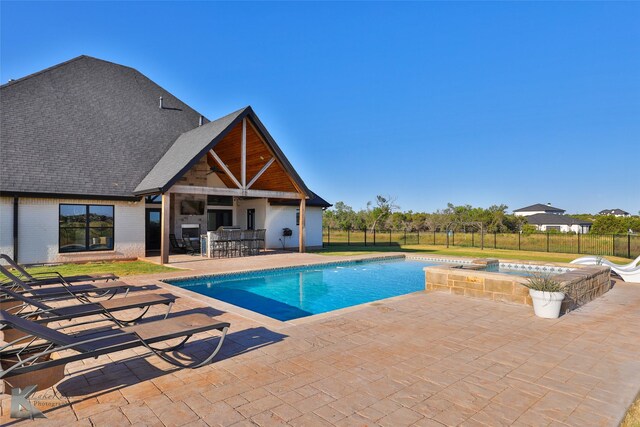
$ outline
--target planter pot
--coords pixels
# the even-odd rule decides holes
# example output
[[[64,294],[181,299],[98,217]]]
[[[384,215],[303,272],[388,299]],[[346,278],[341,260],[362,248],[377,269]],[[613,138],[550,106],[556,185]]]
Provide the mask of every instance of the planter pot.
[[[544,318],[558,318],[560,313],[561,306],[565,296],[564,292],[547,292],[530,289],[529,293],[532,299],[535,314],[539,317]]]

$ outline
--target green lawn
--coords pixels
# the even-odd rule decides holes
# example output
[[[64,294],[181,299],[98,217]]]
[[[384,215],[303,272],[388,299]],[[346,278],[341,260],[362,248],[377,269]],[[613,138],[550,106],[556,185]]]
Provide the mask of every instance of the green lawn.
[[[397,252],[420,253],[438,255],[447,255],[473,257],[512,259],[555,262],[569,262],[582,255],[548,252],[522,251],[512,250],[490,249],[482,250],[478,248],[458,247],[452,247],[428,245],[415,245],[381,246],[377,247],[367,246],[332,246],[315,252],[325,255],[341,255],[345,256],[356,255],[380,252]],[[612,261],[620,263],[625,263],[631,261],[625,258],[615,257],[606,257]]]
[[[112,273],[118,276],[122,276],[148,274],[161,273],[166,272],[177,271],[173,268],[159,265],[144,261],[123,261],[119,262],[95,262],[80,264],[64,264],[52,266],[41,266],[28,268],[27,271],[31,273],[48,272],[55,271],[65,276],[84,274],[107,273]]]
[[[640,427],[640,393],[635,401],[628,410],[628,411],[624,419],[620,425],[622,427]]]

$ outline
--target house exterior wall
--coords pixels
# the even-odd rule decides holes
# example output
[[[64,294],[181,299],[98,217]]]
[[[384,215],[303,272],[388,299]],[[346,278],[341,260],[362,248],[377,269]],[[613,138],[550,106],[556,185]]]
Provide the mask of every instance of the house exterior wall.
[[[9,197],[0,197],[0,252],[8,255],[12,257],[14,256],[13,251],[13,198]]]
[[[514,212],[515,217],[516,216],[529,216],[537,214],[550,214],[561,215],[561,213],[554,211],[540,210],[542,211],[530,211]]]
[[[299,227],[296,223],[296,211],[298,208],[294,206],[287,206],[269,205],[266,224],[266,232],[265,243],[267,248],[276,249],[282,249],[282,228],[290,228],[292,231],[292,236],[285,239],[285,249],[299,248]],[[322,246],[322,208],[318,207],[306,207],[306,246],[309,248]]]
[[[236,200],[236,217],[233,224],[243,229],[247,229],[247,209],[255,209],[255,229],[262,229],[267,228],[267,199],[245,199],[245,200]]]
[[[145,253],[145,205],[143,201],[134,202],[120,201],[72,199],[26,198],[19,198],[18,243],[19,250],[18,261],[25,264],[89,261],[93,260],[144,257]],[[59,204],[79,204],[114,205],[114,250],[108,251],[80,252],[72,253],[59,253]],[[13,198],[3,196],[0,200],[0,250],[14,257],[13,248]]]
[[[558,227],[560,227],[559,231],[564,232],[571,232],[583,234],[589,232],[590,226],[584,226],[576,224],[570,226],[564,224],[560,225],[546,224],[536,225],[536,228],[541,231],[546,231],[555,229]]]

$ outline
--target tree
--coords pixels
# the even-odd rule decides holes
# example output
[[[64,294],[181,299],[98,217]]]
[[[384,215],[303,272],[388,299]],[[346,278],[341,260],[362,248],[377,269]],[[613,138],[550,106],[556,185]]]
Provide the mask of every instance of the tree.
[[[391,196],[384,196],[378,195],[376,197],[375,206],[371,209],[372,203],[370,202],[367,203],[367,212],[369,213],[370,223],[370,227],[373,232],[379,223],[383,223],[394,211],[399,209],[399,207],[395,202],[396,198]]]

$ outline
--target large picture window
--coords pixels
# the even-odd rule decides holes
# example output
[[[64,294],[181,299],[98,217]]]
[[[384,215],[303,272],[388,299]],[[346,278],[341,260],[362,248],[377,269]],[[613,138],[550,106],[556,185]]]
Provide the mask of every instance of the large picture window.
[[[113,250],[114,246],[114,205],[93,205],[59,204],[59,252],[69,252]]]

